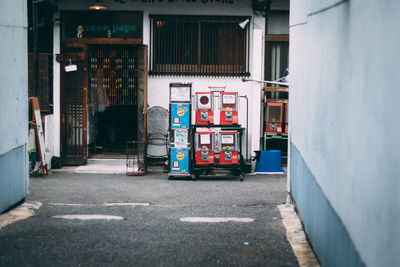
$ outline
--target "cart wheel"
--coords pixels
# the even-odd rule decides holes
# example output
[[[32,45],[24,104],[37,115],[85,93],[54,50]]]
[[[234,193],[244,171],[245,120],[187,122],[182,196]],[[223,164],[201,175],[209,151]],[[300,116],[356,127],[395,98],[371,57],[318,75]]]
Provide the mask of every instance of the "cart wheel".
[[[241,174],[240,177],[240,182],[243,182],[244,178],[243,174]]]
[[[192,181],[195,181],[199,178],[200,174],[199,172],[195,172],[194,175],[193,177],[192,175]]]
[[[175,177],[172,176],[168,176],[168,180],[171,180]]]

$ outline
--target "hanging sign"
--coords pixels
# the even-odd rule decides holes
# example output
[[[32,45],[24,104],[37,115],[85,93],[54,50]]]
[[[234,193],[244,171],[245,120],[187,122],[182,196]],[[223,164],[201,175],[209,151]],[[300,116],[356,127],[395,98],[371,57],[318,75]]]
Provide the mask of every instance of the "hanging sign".
[[[142,38],[143,18],[143,12],[135,11],[131,11],[127,12],[123,11],[66,11],[61,13],[62,34],[64,38]]]
[[[66,72],[70,72],[77,71],[77,65],[73,64],[72,63],[72,62],[70,58],[69,63],[66,67],[65,65],[65,70]]]

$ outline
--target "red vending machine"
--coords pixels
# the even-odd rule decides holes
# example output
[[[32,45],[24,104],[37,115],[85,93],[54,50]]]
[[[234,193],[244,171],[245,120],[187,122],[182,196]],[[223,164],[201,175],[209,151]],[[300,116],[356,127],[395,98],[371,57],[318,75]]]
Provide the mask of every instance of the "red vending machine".
[[[236,92],[221,92],[220,95],[220,125],[237,125],[238,123],[238,93]]]
[[[196,107],[195,105],[196,111],[196,125],[205,125],[214,124],[214,119],[213,108],[214,110],[213,93],[211,92],[196,92],[195,96],[196,100]]]
[[[220,148],[219,163],[221,165],[228,165],[239,164],[238,154],[239,148],[239,135],[238,131],[220,131],[219,134],[219,150]]]
[[[286,104],[285,107],[285,134],[288,134],[288,120],[289,108],[289,104]]]
[[[283,111],[283,104],[279,103],[268,103],[267,105],[266,134],[271,134],[269,135],[278,134],[282,134]]]
[[[197,131],[195,134],[195,160],[197,165],[210,165],[215,163],[215,132],[213,131]]]

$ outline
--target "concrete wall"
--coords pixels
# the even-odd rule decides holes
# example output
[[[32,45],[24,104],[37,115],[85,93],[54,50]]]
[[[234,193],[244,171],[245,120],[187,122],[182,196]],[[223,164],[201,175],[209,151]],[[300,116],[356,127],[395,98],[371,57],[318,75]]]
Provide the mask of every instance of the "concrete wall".
[[[28,182],[27,153],[28,125],[28,93],[27,38],[27,3],[23,0],[2,0],[0,3],[0,64],[0,124],[1,122],[0,132],[0,213],[26,196]]]
[[[394,0],[382,1],[297,0],[291,2],[290,25],[290,159],[291,191],[303,217],[305,227],[323,266],[398,266],[398,258],[400,234],[400,164],[399,120],[400,108],[397,102],[400,98],[398,67],[400,60],[398,45],[400,38],[396,31],[400,21],[400,3]]]
[[[150,23],[149,14],[210,15],[251,16],[254,23],[249,23],[247,27],[250,27],[250,68],[251,78],[258,79],[262,79],[264,71],[264,35],[265,21],[264,17],[254,15],[252,9],[250,0],[233,0],[226,3],[211,1],[198,1],[194,2],[176,1],[164,1],[160,3],[156,1],[145,3],[141,2],[121,1],[127,3],[119,3],[115,1],[106,1],[104,2],[110,10],[139,10],[144,12],[143,17],[143,43],[149,46],[150,40]],[[154,106],[162,106],[168,109],[169,101],[169,82],[193,82],[193,93],[199,91],[208,91],[208,86],[227,86],[227,91],[238,91],[240,95],[246,95],[249,99],[249,128],[252,129],[249,133],[249,153],[259,149],[260,132],[261,94],[262,85],[255,83],[243,83],[239,77],[222,77],[218,78],[212,77],[184,76],[149,76],[148,83],[148,101],[149,107]],[[58,74],[59,65],[56,61],[54,64],[55,73],[54,80],[54,126],[59,129],[59,72]],[[71,0],[65,1],[59,1],[59,10],[87,10],[89,5],[86,1]],[[246,101],[241,101],[240,106],[241,114],[239,121],[242,125],[246,125]],[[56,23],[54,33],[54,52],[59,51],[59,25]],[[54,151],[56,156],[59,156],[59,133],[55,133]]]
[[[288,14],[280,13],[276,13],[270,12],[272,13],[268,15],[267,23],[268,27],[268,31],[267,34],[272,35],[288,35],[289,33],[289,22],[288,24],[289,18],[289,12]]]

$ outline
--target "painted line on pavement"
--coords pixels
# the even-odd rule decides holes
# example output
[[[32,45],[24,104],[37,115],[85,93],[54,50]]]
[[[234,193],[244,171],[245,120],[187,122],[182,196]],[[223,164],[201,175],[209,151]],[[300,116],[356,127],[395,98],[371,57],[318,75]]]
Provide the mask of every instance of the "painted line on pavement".
[[[228,217],[185,217],[180,219],[181,222],[200,223],[221,223],[232,222],[245,223],[249,223],[254,221],[254,219],[250,218],[246,218]]]
[[[120,203],[116,202],[118,203],[105,203],[102,205],[107,206],[148,206],[151,204],[149,203]]]
[[[47,203],[47,205],[56,206],[77,206],[77,207],[81,206],[88,207],[107,206],[133,206],[131,207],[140,206],[148,206],[151,204],[149,203],[132,203],[114,202],[105,202],[107,203],[96,204],[92,204],[74,203]]]
[[[78,220],[108,220],[106,221],[115,220],[123,220],[124,218],[120,216],[104,215],[60,215],[56,216],[51,217],[57,219]]]

